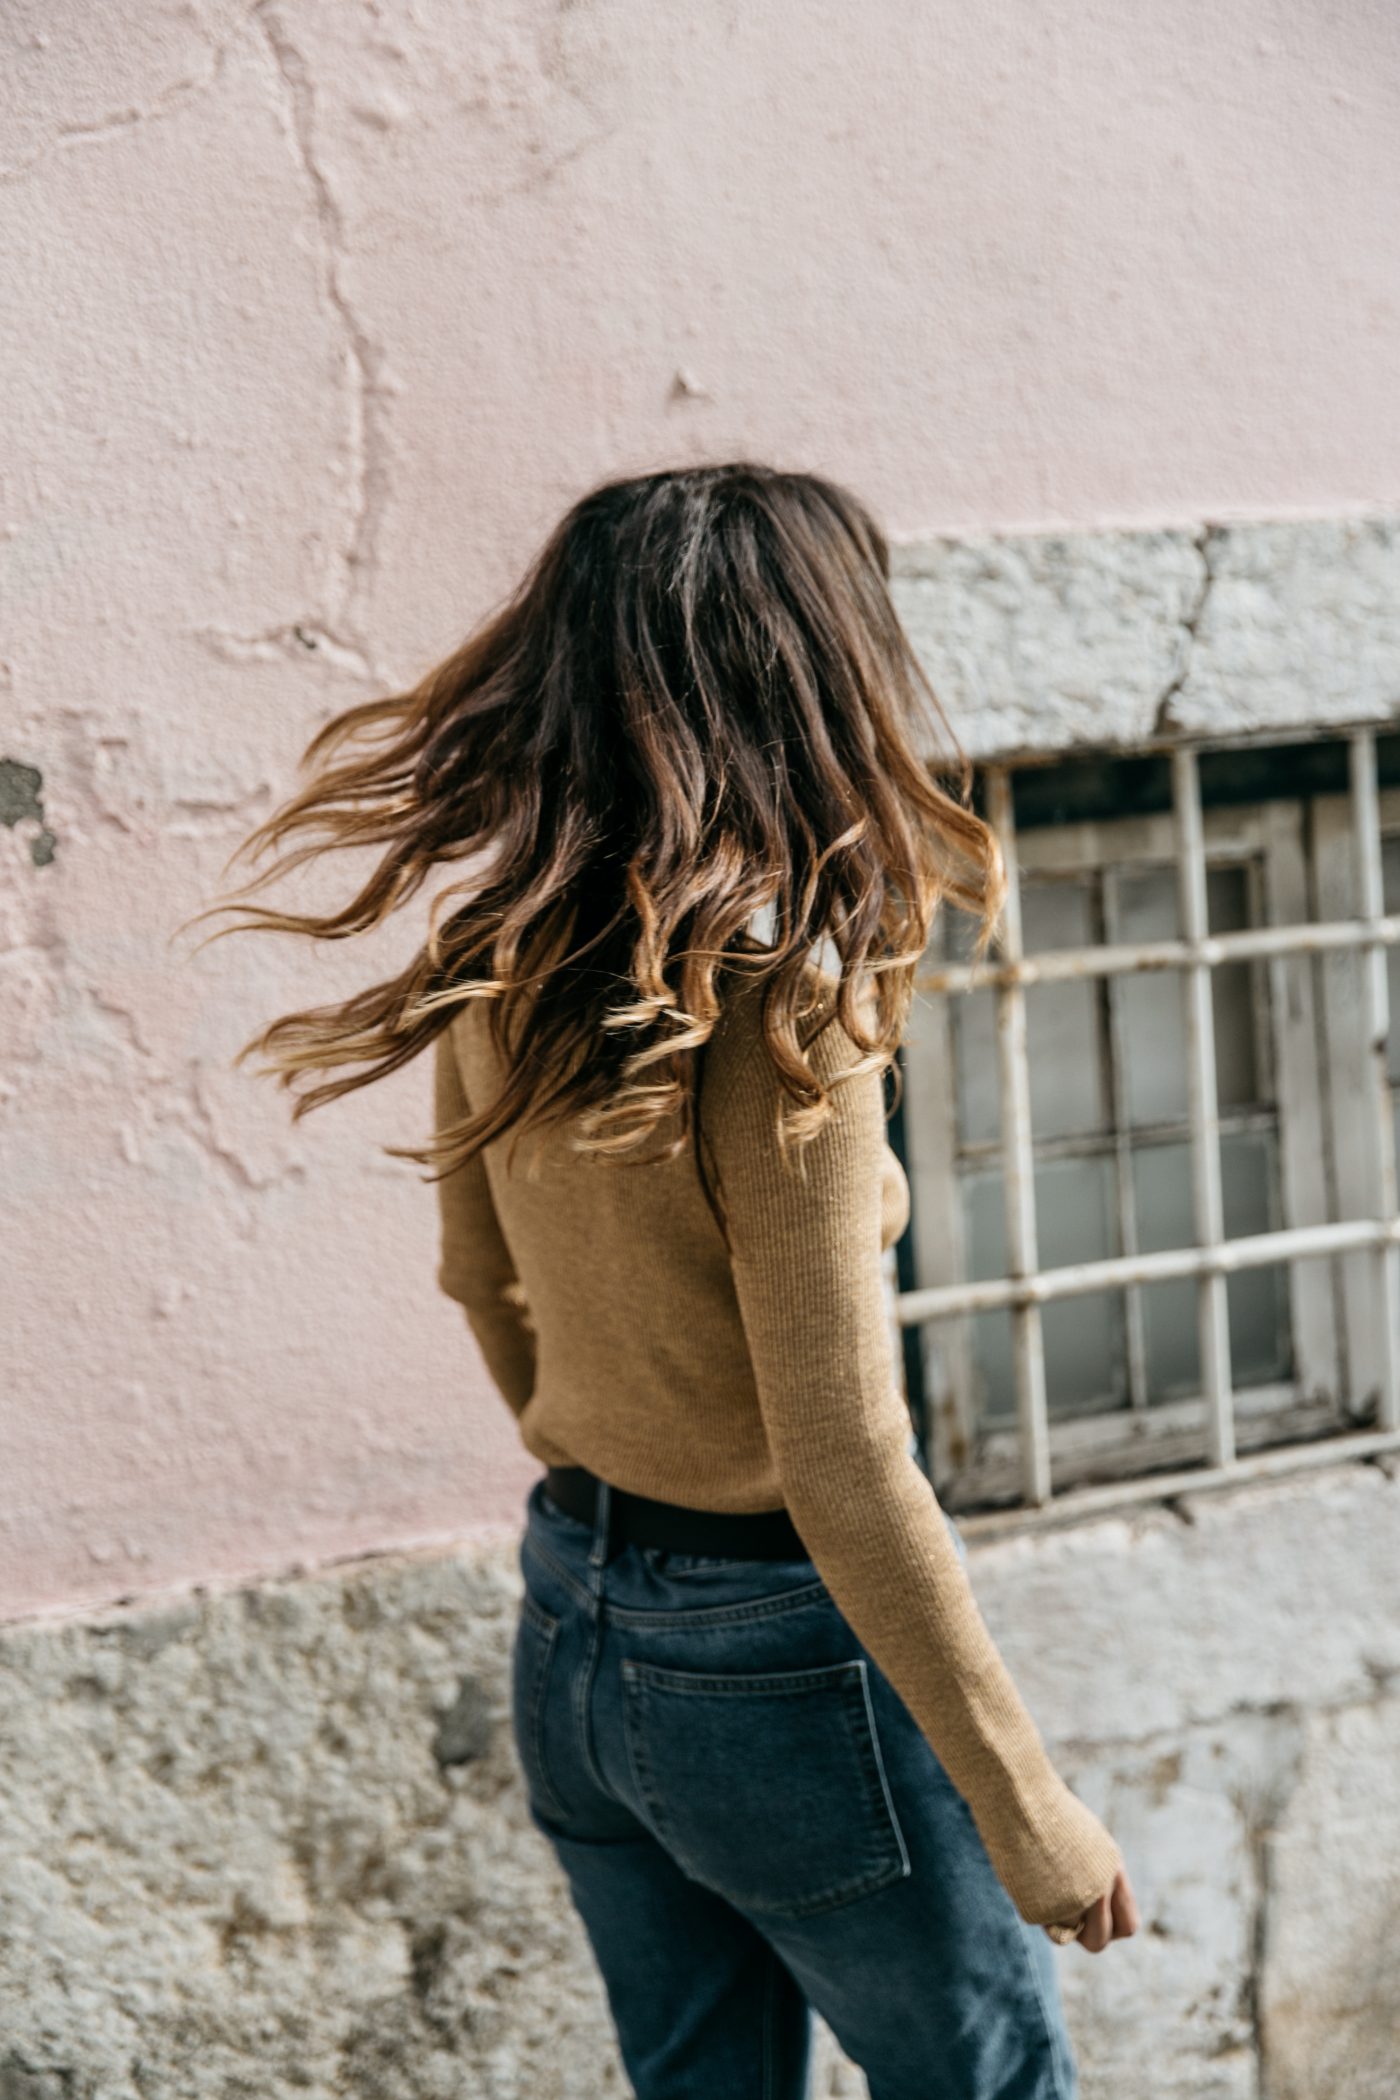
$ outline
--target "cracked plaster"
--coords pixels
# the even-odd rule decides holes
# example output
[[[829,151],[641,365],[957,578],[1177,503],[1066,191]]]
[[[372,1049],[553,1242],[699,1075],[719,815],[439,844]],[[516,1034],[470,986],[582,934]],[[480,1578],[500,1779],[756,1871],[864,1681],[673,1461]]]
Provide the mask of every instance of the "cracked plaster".
[[[324,291],[343,328],[348,368],[353,376],[348,403],[347,452],[352,464],[351,515],[342,555],[343,575],[323,627],[330,660],[361,675],[377,676],[357,621],[362,590],[370,584],[376,556],[376,520],[388,485],[387,406],[397,389],[381,350],[368,333],[347,290],[344,218],[334,190],[317,158],[315,92],[311,69],[288,29],[284,12],[270,0],[258,0],[251,17],[262,33],[285,90],[289,136],[311,197],[324,255]],[[317,630],[297,622],[291,633],[302,648],[316,648],[304,638]]]
[[[149,0],[124,11],[14,0],[0,25],[0,170],[9,239],[7,457],[0,487],[4,750],[42,779],[44,808],[0,828],[0,1136],[6,1159],[6,1497],[0,1507],[0,1596],[11,1611],[153,1595],[103,1626],[27,1624],[4,1637],[6,1894],[23,1926],[0,1946],[0,2100],[169,2100],[349,2085],[381,2096],[496,2095],[621,2094],[592,1977],[517,1797],[499,1731],[510,1552],[481,1544],[227,1593],[220,1584],[511,1519],[531,1471],[433,1274],[431,1205],[412,1173],[377,1152],[425,1129],[421,1071],[292,1131],[283,1099],[229,1071],[232,1050],[269,1015],[358,985],[376,960],[218,946],[184,963],[168,935],[219,887],[222,857],[286,789],[305,739],[336,708],[416,675],[504,591],[565,501],[607,472],[747,451],[824,468],[861,489],[897,536],[900,604],[969,748],[986,752],[1395,713],[1396,522],[1371,510],[1395,487],[1394,320],[1373,298],[1400,222],[1385,214],[1400,73],[1372,49],[1394,13],[1364,0],[1344,37],[1302,20],[1270,58],[1254,5],[1113,35],[1061,1],[1000,44],[978,15],[922,41],[893,0],[813,30],[795,9],[740,10],[716,37],[700,15],[623,0],[510,0],[466,31],[453,11],[290,0]],[[1262,2051],[1274,2099],[1378,2100],[1381,2074],[1347,2036],[1391,2033],[1390,1976],[1364,1957],[1388,1932],[1390,1854],[1372,1845],[1350,1909],[1326,1872],[1394,1771],[1393,1521],[1375,1469],[1178,1526],[1170,1517],[976,1549],[979,1590],[1065,1764],[1140,1846],[1155,1924],[1129,1964],[1065,1966],[1091,2069],[1085,2098],[1141,2086],[1144,2032],[1173,2092],[1255,2100]],[[1002,246],[1015,223],[1034,235],[1035,264]],[[818,2090],[859,2090],[828,2056]]]
[[[1285,124],[1286,154],[1257,135],[1259,196],[1288,209],[1221,228],[1239,317],[1222,335],[1203,244],[1161,206],[1179,194],[1183,152],[1203,196],[1240,166],[1239,112],[1211,101],[1250,23],[1202,10],[1188,67],[1176,36],[1141,28],[1112,48],[1113,106],[1135,114],[1104,165],[1081,165],[1083,95],[1104,103],[1104,31],[1058,1],[1045,20],[1072,95],[1045,100],[1040,32],[1017,23],[1001,56],[972,19],[929,41],[891,0],[812,30],[792,9],[736,11],[719,36],[702,16],[620,0],[507,0],[480,23],[393,0],[150,0],[124,11],[16,0],[0,23],[0,146],[10,264],[6,455],[0,487],[3,754],[40,774],[53,861],[36,866],[37,818],[0,827],[0,1133],[6,1160],[7,1375],[29,1397],[9,1452],[15,1488],[0,1516],[0,1592],[10,1608],[100,1598],[192,1571],[235,1575],[513,1516],[528,1472],[460,1324],[433,1288],[432,1205],[412,1170],[379,1152],[426,1129],[426,1073],[414,1069],[292,1131],[285,1097],[229,1066],[234,1050],[273,1013],[328,999],[402,960],[397,939],[347,955],[227,942],[187,955],[171,931],[219,889],[224,856],[291,785],[300,749],[332,711],[417,675],[508,587],[564,502],[605,472],[745,451],[823,467],[857,486],[899,539],[937,529],[899,557],[910,619],[969,740],[1137,735],[1170,721],[1294,714],[1314,688],[1328,717],[1392,705],[1393,539],[1386,521],[1253,528],[1238,516],[1358,510],[1388,488],[1389,330],[1365,294],[1391,237],[1338,167],[1323,94],[1350,95],[1380,14],[1362,6],[1353,45],[1303,26],[1243,121]],[[1368,57],[1347,132],[1356,170],[1389,164],[1395,116]],[[1308,228],[1336,261],[1337,295],[1319,312],[1295,263]],[[1035,228],[1039,275],[988,245],[1018,220]],[[1200,518],[1219,518],[1216,583],[1201,610]],[[1282,275],[1298,285],[1300,328],[1275,303]],[[144,1466],[127,1431],[126,1394],[139,1398]],[[1305,211],[1287,185],[1313,147]],[[1122,533],[1079,525],[1175,518]]]
[[[123,37],[110,43],[82,34],[81,9],[70,0],[57,6],[14,0],[0,29],[0,45],[5,57],[0,94],[0,131],[6,156],[0,163],[0,184],[22,181],[38,171],[50,154],[102,143],[124,130],[161,120],[214,84],[247,10],[235,0],[163,0],[151,0],[125,21]]]

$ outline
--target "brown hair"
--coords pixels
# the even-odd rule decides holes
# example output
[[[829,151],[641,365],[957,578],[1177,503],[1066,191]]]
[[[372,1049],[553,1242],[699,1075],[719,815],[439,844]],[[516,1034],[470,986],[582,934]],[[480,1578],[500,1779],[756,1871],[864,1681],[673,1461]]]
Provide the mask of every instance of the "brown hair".
[[[500,1135],[571,1119],[578,1146],[633,1157],[665,1118],[679,1112],[671,1156],[693,1128],[697,1060],[719,1017],[724,973],[762,980],[762,1031],[784,1095],[777,1137],[800,1147],[831,1114],[830,1096],[809,1065],[813,947],[828,943],[838,959],[825,1017],[839,1017],[869,1070],[891,1064],[938,902],[944,895],[981,918],[977,953],[990,941],[1005,890],[996,838],[970,807],[970,769],[904,635],[888,590],[888,545],[863,505],[828,480],[741,463],[658,473],[601,486],[568,512],[509,601],[412,690],[351,708],[320,729],[302,756],[309,781],[241,844],[226,866],[293,845],[211,913],[242,912],[222,933],[263,927],[337,941],[379,925],[444,864],[473,863],[435,896],[424,946],[400,974],[334,1005],[283,1015],[242,1047],[237,1062],[260,1051],[283,1086],[324,1073],[296,1095],[295,1118],[416,1058],[468,1000],[484,999],[506,1077],[498,1098],[422,1149],[389,1148],[446,1172]],[[299,914],[243,901],[326,850],[379,848],[373,871],[339,911]],[[749,926],[760,911],[771,916],[766,939]]]

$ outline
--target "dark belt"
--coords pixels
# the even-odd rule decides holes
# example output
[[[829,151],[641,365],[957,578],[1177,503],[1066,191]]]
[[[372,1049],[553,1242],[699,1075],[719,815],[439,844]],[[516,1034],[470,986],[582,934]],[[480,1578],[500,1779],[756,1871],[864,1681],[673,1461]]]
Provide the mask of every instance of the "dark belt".
[[[609,1544],[649,1546],[684,1554],[741,1559],[802,1560],[809,1556],[786,1509],[747,1513],[707,1512],[630,1493],[613,1487],[609,1500]],[[585,1468],[547,1468],[543,1485],[548,1498],[563,1512],[591,1526],[595,1521],[599,1478]]]

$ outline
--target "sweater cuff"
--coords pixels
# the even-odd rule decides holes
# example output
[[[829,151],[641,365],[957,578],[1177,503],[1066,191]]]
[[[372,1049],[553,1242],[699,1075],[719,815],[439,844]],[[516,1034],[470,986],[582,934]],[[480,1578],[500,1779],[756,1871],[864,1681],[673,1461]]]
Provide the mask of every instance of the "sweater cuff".
[[[1083,1912],[1111,1889],[1123,1862],[1119,1847],[1094,1813],[1053,1773],[1046,1787],[1033,1801],[1020,1803],[1018,1814],[996,1818],[996,1831],[983,1837],[998,1876],[1026,1923],[1052,1928],[1051,1938],[1072,1939]]]

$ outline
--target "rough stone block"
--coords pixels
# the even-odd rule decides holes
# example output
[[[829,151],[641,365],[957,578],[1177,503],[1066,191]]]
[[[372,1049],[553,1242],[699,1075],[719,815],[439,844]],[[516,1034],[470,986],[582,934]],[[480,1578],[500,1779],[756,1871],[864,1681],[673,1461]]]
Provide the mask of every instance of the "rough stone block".
[[[1364,1464],[1188,1498],[1179,1515],[1154,1507],[1037,1536],[1028,1531],[972,1545],[972,1572],[977,1595],[1043,1731],[1055,1743],[1145,1739],[1213,1722],[1241,1707],[1336,1705],[1370,1697],[1379,1673],[1400,1668],[1400,1486],[1379,1469]]]
[[[1300,1779],[1267,1849],[1268,1909],[1259,1985],[1261,2031],[1271,2100],[1392,2100],[1400,2086],[1400,1757],[1400,1701],[1391,1695],[1364,1706],[1311,1716],[1306,1724]]]
[[[1400,708],[1400,520],[1380,518],[1270,522],[1216,529],[1204,543],[1209,579],[1180,689],[1169,700],[1165,728],[1186,733],[1307,726],[1390,717]]]
[[[196,2100],[203,2094],[402,2096],[410,2100],[614,2100],[624,2092],[601,1991],[549,1851],[528,1823],[502,1712],[516,1582],[513,1552],[391,1559],[79,1625],[12,1627],[0,1642],[0,1882],[6,1890],[6,1930],[0,1952],[0,2021],[13,2100],[48,2100],[49,2091],[112,2100]]]
[[[374,1560],[323,1573],[0,1633],[0,2038],[0,2100],[295,2100],[462,2100],[622,2100],[626,2092],[602,1990],[552,1856],[527,1817],[504,1713],[518,1574],[512,1541]],[[1272,2100],[1382,2100],[1400,2029],[1391,1942],[1400,1920],[1400,1727],[1390,1575],[1398,1484],[1374,1467],[1198,1500],[1191,1523],[1161,1512],[972,1547],[973,1578],[1033,1705],[1052,1720],[1061,1769],[1120,1837],[1143,1905],[1144,1932],[1099,1959],[1065,1948],[1060,1969],[1088,2100],[1255,2100],[1263,2066]],[[813,2092],[818,2100],[861,2095],[864,2081],[820,2030]]]
[[[905,543],[893,557],[895,597],[905,626],[964,747],[975,756],[1026,750],[1050,751],[1078,743],[1132,744],[1151,732],[1162,695],[1180,671],[1188,621],[1200,597],[1204,567],[1195,540],[1188,531],[1006,536]]]
[[[965,748],[974,756],[1051,753],[1078,745],[1132,746],[1154,736],[1229,733],[1392,718],[1400,709],[1400,519],[1382,517],[1201,526],[1197,531],[1102,531],[909,541],[894,553],[894,591],[908,632]]]

